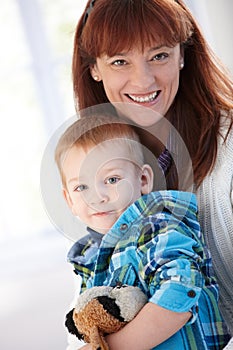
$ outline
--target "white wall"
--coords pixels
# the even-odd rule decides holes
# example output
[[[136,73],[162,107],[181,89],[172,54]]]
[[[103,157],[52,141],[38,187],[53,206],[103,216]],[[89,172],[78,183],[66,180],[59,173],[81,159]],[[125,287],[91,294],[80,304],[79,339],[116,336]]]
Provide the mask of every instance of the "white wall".
[[[233,74],[233,47],[232,43],[233,31],[233,22],[232,18],[233,10],[233,1],[225,0],[184,0],[194,14],[203,30],[208,41],[215,52],[231,72]]]
[[[65,312],[70,309],[70,304],[74,297],[73,279],[71,266],[66,262],[66,258],[67,248],[65,238],[54,231],[48,231],[43,234],[38,235],[32,234],[31,238],[18,238],[11,241],[7,241],[1,242],[0,269],[0,278],[1,282],[0,295],[0,322],[1,326],[0,345],[0,349],[5,350],[50,350],[54,349],[59,350],[64,350],[66,347],[66,331],[64,325]]]

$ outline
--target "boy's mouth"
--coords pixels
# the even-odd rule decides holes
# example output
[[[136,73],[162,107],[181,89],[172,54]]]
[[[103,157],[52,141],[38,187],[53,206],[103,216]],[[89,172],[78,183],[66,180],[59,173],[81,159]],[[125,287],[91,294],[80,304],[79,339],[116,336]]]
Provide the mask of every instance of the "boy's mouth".
[[[108,216],[107,215],[113,214],[113,211],[106,211],[102,212],[97,212],[92,215],[98,217],[104,216]]]

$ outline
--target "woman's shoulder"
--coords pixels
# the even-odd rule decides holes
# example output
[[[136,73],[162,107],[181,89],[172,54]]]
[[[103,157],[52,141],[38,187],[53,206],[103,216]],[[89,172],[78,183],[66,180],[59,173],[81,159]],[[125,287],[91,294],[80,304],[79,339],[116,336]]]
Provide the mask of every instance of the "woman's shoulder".
[[[233,110],[228,116],[222,115],[219,132],[218,143],[218,150],[217,157],[218,159],[223,161],[224,160],[229,162],[233,160]]]
[[[233,142],[233,111],[231,111],[227,113],[222,112],[221,121],[220,119],[219,136],[219,144],[232,144]]]
[[[201,186],[197,189],[196,194],[197,194],[199,207],[200,207],[200,196],[207,199],[211,196],[212,197],[217,190],[222,192],[223,190],[229,197],[229,193],[232,192],[233,178],[233,126],[230,126],[231,122],[229,116],[222,115],[220,127],[219,132],[218,143],[217,156],[213,168],[207,176],[203,180]]]
[[[196,193],[197,195],[199,207],[200,209],[200,200],[206,198],[206,200],[212,199],[217,193],[225,194],[229,199],[229,193],[231,193],[230,197],[233,196],[233,188],[232,190],[233,182],[233,126],[230,127],[230,118],[223,117],[221,121],[220,131],[218,139],[218,144],[217,155],[215,163],[212,170],[210,172],[204,179],[200,187],[198,188]]]

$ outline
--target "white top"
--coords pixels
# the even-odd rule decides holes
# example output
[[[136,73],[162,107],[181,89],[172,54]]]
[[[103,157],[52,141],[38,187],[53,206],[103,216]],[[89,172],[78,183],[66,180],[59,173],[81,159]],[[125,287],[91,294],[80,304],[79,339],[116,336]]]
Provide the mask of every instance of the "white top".
[[[226,143],[223,142],[223,138],[219,136],[219,142],[217,158],[213,171],[206,177],[197,192],[197,196],[199,207],[199,219],[206,242],[211,252],[212,256],[213,265],[219,286],[220,292],[220,308],[224,318],[228,325],[231,333],[233,336],[233,127],[228,136]],[[221,130],[225,132],[224,126]]]

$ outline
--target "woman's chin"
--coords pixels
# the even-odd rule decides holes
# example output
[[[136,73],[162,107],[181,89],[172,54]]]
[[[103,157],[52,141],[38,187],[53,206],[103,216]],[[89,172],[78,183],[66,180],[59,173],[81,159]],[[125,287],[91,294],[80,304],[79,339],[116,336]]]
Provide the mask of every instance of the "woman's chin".
[[[117,110],[119,115],[130,120],[134,123],[140,126],[144,127],[148,127],[153,125],[160,121],[163,117],[163,115],[155,109],[155,105],[151,104],[147,104],[129,103],[116,102],[118,103],[114,103],[114,105]]]

